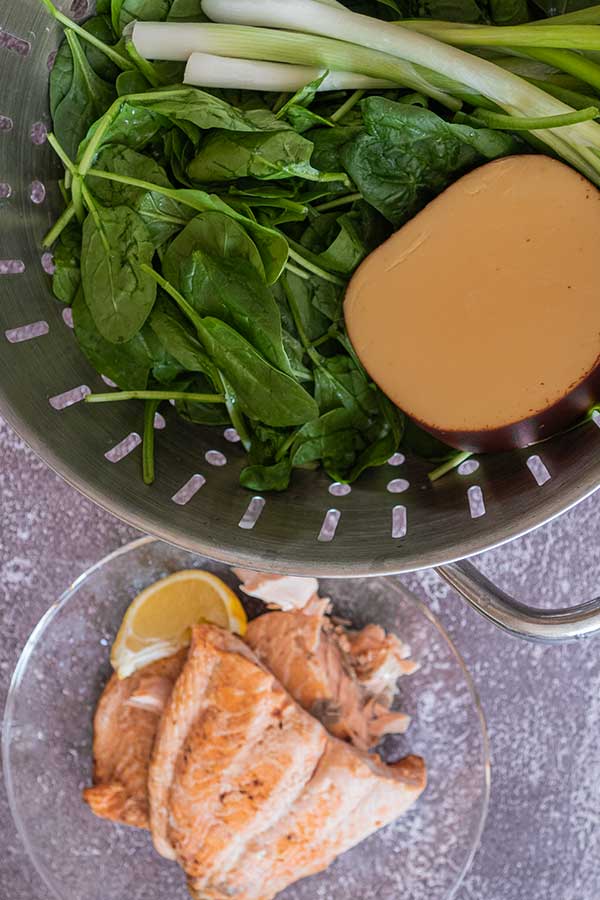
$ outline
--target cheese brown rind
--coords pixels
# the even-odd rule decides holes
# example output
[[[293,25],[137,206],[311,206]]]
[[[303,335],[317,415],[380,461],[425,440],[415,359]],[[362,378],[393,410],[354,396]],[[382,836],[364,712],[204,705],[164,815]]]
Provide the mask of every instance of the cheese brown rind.
[[[600,193],[590,182],[564,164],[543,155],[512,156],[487,164],[458,180],[365,260],[349,284],[344,305],[347,330],[357,353],[372,378],[393,401],[429,431],[456,448],[473,451],[492,451],[529,445],[570,424],[600,397]]]

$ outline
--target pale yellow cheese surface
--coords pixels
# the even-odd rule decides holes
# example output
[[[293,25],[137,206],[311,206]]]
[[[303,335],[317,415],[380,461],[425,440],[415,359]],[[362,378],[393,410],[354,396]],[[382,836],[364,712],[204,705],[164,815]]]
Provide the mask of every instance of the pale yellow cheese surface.
[[[420,420],[443,430],[489,429],[521,420],[557,402],[593,369],[600,354],[600,193],[592,184],[569,167],[548,157],[532,155],[511,157],[489,163],[458,180],[362,262],[348,287],[344,307],[348,332],[357,353],[372,378],[399,407]]]

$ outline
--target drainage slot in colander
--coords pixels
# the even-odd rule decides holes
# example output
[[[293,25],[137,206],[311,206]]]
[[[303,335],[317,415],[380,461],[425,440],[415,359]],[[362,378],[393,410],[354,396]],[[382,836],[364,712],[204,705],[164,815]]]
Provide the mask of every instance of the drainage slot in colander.
[[[31,48],[30,42],[20,37],[0,28],[0,48],[8,50],[24,57],[29,55]]]
[[[80,385],[80,386],[55,396],[49,399],[49,403],[54,409],[59,411],[67,408],[80,402],[91,393],[91,389],[86,385]]]
[[[320,532],[318,536],[318,541],[323,542],[331,542],[335,536],[337,527],[342,513],[336,509],[329,509],[326,514],[323,521]]]
[[[467,495],[471,517],[474,519],[484,516],[486,513],[485,503],[482,490],[479,486],[474,485],[468,488]]]
[[[7,132],[13,130],[13,121],[9,116],[0,115],[0,132]]]
[[[405,461],[405,457],[402,453],[398,452],[392,455],[387,461],[389,465],[394,466],[398,466],[402,465]]]
[[[336,482],[331,484],[328,489],[330,494],[334,496],[345,496],[351,493],[351,485],[342,483]]]
[[[233,443],[240,442],[240,436],[234,428],[227,428],[224,432],[224,436],[227,441]]]
[[[246,530],[250,530],[254,528],[265,506],[266,501],[263,497],[255,496],[250,502],[245,513],[244,514],[239,523],[239,527]]]
[[[405,537],[407,533],[407,511],[405,506],[401,505],[397,505],[393,507],[392,514],[392,538],[396,539]]]
[[[551,479],[551,475],[541,458],[537,455],[531,455],[527,460],[527,465],[538,485],[541,486]]]
[[[142,440],[139,434],[135,432],[132,432],[110,450],[104,454],[106,459],[112,463],[116,463],[122,460],[141,444]]]
[[[459,465],[457,470],[460,475],[465,476],[472,474],[479,469],[479,461],[472,459],[468,459]]]
[[[23,261],[19,259],[0,259],[0,276],[5,275],[23,274],[25,271],[25,265]]]
[[[405,491],[409,488],[410,484],[408,480],[400,478],[396,479],[392,479],[387,485],[388,492],[393,493],[401,493]]]
[[[206,483],[206,479],[200,474],[194,474],[171,499],[175,504],[182,506],[186,505],[204,485]]]
[[[65,307],[62,312],[62,317],[65,324],[68,327],[72,329],[74,328],[72,309],[69,307]]]
[[[157,430],[165,430],[167,423],[164,417],[160,413],[156,412],[154,419],[154,428]]]
[[[49,252],[45,252],[40,258],[41,264],[43,269],[45,273],[49,275],[53,275],[55,271],[55,267],[53,255]],[[65,308],[70,311],[70,306]]]
[[[40,180],[35,180],[30,184],[29,193],[30,199],[34,204],[39,205],[43,203],[46,197],[46,187]]]
[[[11,343],[19,343],[34,339],[41,336],[48,334],[49,330],[48,322],[43,321],[39,321],[27,325],[12,329],[6,330],[5,335],[6,339]]]
[[[9,183],[5,182],[0,182],[0,200],[6,200],[11,198],[12,194],[12,187]]]
[[[39,146],[45,143],[47,138],[47,130],[46,126],[43,122],[37,121],[31,126],[30,135],[31,142],[35,145]]]
[[[208,450],[205,454],[205,458],[206,462],[213,466],[217,467],[221,467],[227,465],[227,458],[224,454],[219,451],[215,450]]]

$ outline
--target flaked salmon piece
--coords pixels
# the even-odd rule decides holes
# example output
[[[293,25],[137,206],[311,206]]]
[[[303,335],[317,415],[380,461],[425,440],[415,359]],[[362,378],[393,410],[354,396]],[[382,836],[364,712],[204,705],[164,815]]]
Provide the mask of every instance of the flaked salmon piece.
[[[351,664],[360,682],[372,695],[377,696],[389,704],[396,693],[396,684],[399,677],[414,673],[418,668],[418,663],[410,659],[410,648],[394,634],[388,633],[379,625],[369,624],[360,631],[347,633],[348,649]]]
[[[398,639],[376,626],[369,626],[355,636],[332,624],[324,615],[308,615],[302,612],[272,612],[259,617],[249,624],[245,639],[260,659],[297,701],[335,736],[365,750],[374,747],[385,733],[404,733],[410,721],[406,714],[389,710],[398,677],[403,671],[414,671],[415,665],[403,659],[405,648]]]
[[[158,850],[177,859],[187,873],[190,890],[198,900],[268,900],[293,881],[327,867],[335,857],[404,812],[425,787],[425,767],[421,759],[410,757],[395,766],[385,766],[378,757],[364,754],[330,736],[318,721],[303,710],[239,638],[212,625],[194,626],[189,654],[165,709],[156,739],[149,774],[152,835]]]
[[[349,745],[330,737],[324,754],[297,803],[273,825],[248,844],[246,852],[211,890],[192,878],[189,883],[192,896],[200,900],[270,900],[293,882],[326,869],[336,857],[345,852],[385,825],[389,824],[409,809],[427,785],[425,765],[421,758],[410,755],[393,766],[387,766],[375,755],[364,754]]]
[[[83,791],[83,797],[96,815],[142,828],[149,828],[147,780],[150,757],[161,715],[187,654],[187,648],[170,657],[152,663],[121,681],[115,673],[109,680],[98,703],[94,719],[94,786]]]
[[[168,703],[158,733],[149,774],[152,834],[157,851],[170,858],[176,857],[190,877],[202,878],[207,884],[237,861],[248,841],[295,802],[323,753],[326,737],[319,723],[304,714],[240,639],[213,625],[194,626],[190,654]]]
[[[249,596],[262,600],[267,606],[285,611],[292,610],[301,610],[309,606],[311,613],[315,611],[314,604],[329,606],[330,601],[321,599],[318,595],[318,580],[311,577],[284,576],[257,572],[246,569],[239,568],[231,570],[241,580],[240,589]]]

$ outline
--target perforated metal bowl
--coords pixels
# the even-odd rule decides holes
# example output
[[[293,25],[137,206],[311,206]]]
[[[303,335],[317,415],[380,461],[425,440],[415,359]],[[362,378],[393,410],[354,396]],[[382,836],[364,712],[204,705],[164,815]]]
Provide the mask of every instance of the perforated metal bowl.
[[[351,489],[331,484],[323,473],[298,472],[288,493],[254,497],[238,485],[244,455],[229,433],[187,425],[169,415],[158,440],[158,479],[153,487],[145,487],[140,477],[140,414],[132,404],[89,406],[79,402],[87,389],[100,390],[104,385],[77,348],[67,311],[52,298],[47,273],[52,258],[40,250],[40,240],[62,207],[56,180],[62,172],[44,138],[49,122],[47,99],[48,74],[61,34],[38,0],[1,0],[0,17],[0,412],[49,465],[94,501],[139,528],[212,558],[278,571],[335,576],[352,576],[394,573],[435,566],[481,611],[512,632],[544,640],[564,639],[600,629],[598,603],[556,613],[542,613],[519,605],[499,593],[467,563],[444,566],[516,537],[561,513],[596,489],[600,483],[600,437],[593,423],[543,444],[533,455],[528,451],[486,457],[431,485],[426,476],[428,464],[396,455],[388,465],[365,474]],[[89,11],[85,0],[63,0],[63,10],[84,17]]]

